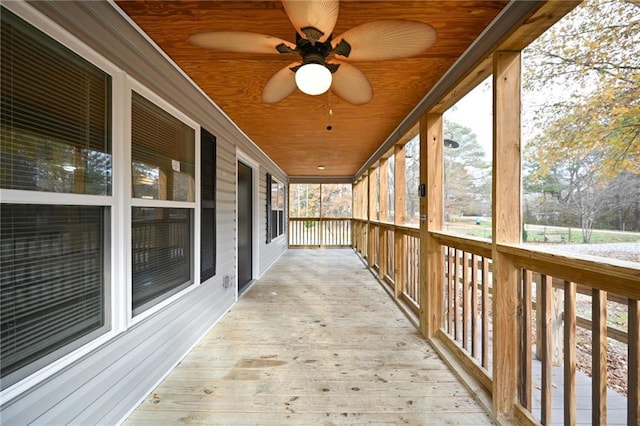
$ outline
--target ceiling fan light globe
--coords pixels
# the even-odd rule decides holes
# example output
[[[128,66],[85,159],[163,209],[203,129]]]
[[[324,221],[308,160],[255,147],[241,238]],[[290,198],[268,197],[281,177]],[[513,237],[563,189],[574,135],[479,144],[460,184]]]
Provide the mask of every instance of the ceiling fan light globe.
[[[312,96],[323,94],[330,88],[332,81],[332,75],[328,68],[320,64],[313,63],[309,63],[300,67],[295,74],[295,81],[298,88],[304,93]]]

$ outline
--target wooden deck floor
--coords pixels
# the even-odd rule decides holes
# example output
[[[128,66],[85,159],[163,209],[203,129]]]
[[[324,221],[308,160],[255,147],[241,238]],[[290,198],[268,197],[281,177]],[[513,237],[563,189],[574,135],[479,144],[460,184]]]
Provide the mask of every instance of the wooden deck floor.
[[[128,419],[126,425],[192,424],[249,425],[407,424],[416,425],[463,424],[470,425],[493,424],[490,418],[398,308],[351,250],[301,250],[288,251],[241,299]]]

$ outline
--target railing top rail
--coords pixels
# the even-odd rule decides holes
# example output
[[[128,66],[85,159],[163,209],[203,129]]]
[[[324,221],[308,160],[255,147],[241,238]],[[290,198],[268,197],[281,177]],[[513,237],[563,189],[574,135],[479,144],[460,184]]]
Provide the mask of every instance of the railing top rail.
[[[492,244],[490,240],[469,236],[458,236],[442,232],[432,231],[429,233],[438,240],[441,244],[460,249],[480,255],[487,258],[492,258]]]
[[[519,266],[536,272],[545,274],[602,290],[640,301],[640,269],[635,263],[612,259],[606,259],[582,254],[578,257],[571,253],[546,252],[536,248],[517,245],[500,244],[496,246],[499,252],[512,256]]]
[[[346,218],[322,217],[289,217],[290,222],[291,221],[323,221],[334,220],[347,221],[351,221],[354,219],[350,218]]]

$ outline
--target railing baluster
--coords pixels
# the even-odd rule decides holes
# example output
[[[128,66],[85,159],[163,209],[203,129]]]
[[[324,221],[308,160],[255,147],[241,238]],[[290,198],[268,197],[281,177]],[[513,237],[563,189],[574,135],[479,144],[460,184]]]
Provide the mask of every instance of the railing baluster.
[[[462,318],[462,347],[468,350],[469,319],[470,305],[469,283],[468,270],[469,270],[468,263],[468,254],[466,251],[462,251],[461,261],[462,265],[462,287],[463,295],[462,310],[461,314]]]
[[[448,251],[448,310],[448,320],[449,324],[448,331],[451,336],[455,339],[454,318],[454,313],[453,309],[454,305],[454,286],[455,280],[454,276],[455,272],[454,262],[453,257],[456,250],[449,246]]]
[[[640,301],[633,299],[628,299],[628,378],[627,425],[635,425],[640,424],[640,401],[639,391],[640,383],[639,383],[640,369]]]
[[[520,401],[521,405],[531,411],[532,406],[532,315],[532,308],[531,304],[532,298],[532,293],[531,289],[532,283],[532,272],[526,269],[522,271],[521,310],[521,366]]]
[[[460,341],[460,336],[461,328],[460,324],[459,305],[460,301],[459,300],[458,293],[459,281],[458,277],[459,273],[459,262],[458,262],[460,250],[454,248],[454,257],[453,276],[454,298],[454,340]]]
[[[472,294],[471,292],[472,300],[471,299],[472,306],[472,310],[471,314],[472,316],[471,331],[472,357],[476,359],[478,358],[479,347],[478,326],[478,294],[477,277],[478,271],[477,258],[475,254],[471,252],[471,278],[470,283]]]
[[[489,353],[490,351],[489,344],[489,284],[488,261],[486,257],[482,257],[482,277],[481,281],[482,293],[482,367],[488,370],[489,368]]]
[[[576,284],[565,280],[564,285],[564,421],[565,425],[571,425],[576,424],[576,382],[575,378],[576,368]]]
[[[542,314],[541,322],[542,366],[542,382],[541,397],[542,401],[541,414],[541,424],[546,425],[551,424],[552,420],[552,357],[551,335],[552,329],[551,323],[552,319],[552,286],[551,277],[547,275],[541,275],[541,294],[537,296],[537,301],[542,304],[540,311]]]
[[[594,289],[592,293],[592,401],[592,423],[595,425],[607,424],[607,294],[605,291]]]

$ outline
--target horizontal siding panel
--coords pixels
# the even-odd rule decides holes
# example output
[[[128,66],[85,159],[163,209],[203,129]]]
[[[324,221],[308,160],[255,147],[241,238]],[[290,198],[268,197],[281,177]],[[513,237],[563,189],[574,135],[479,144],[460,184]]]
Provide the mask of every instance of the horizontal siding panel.
[[[4,405],[1,413],[3,425],[37,423],[50,424],[74,423],[81,424],[113,424],[122,420],[153,388],[199,339],[235,302],[235,288],[223,289],[222,280],[225,275],[231,276],[235,282],[236,260],[236,149],[240,149],[259,164],[260,232],[265,235],[266,172],[270,173],[282,182],[287,182],[286,175],[230,121],[211,101],[195,88],[108,2],[34,2],[33,6],[66,29],[83,42],[209,131],[217,138],[217,275],[166,308],[132,327],[57,374]],[[260,238],[260,275],[286,250],[286,239],[280,239],[268,245]]]

